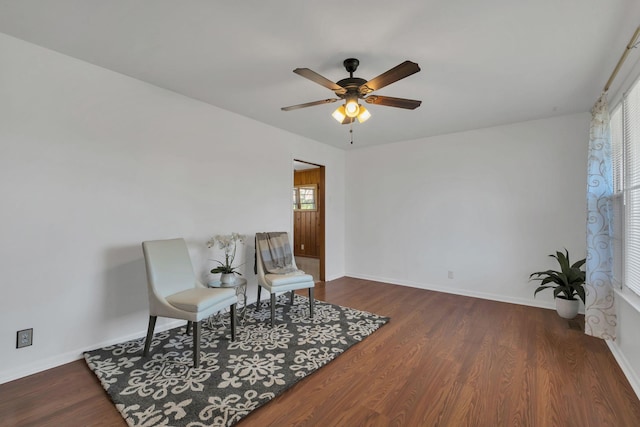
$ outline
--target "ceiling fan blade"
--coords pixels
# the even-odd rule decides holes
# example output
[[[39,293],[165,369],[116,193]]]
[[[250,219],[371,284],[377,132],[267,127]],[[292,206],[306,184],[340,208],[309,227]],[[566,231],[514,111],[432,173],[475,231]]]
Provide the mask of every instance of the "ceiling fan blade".
[[[372,79],[361,85],[358,89],[360,93],[364,95],[380,89],[388,85],[420,71],[419,64],[409,61],[405,61],[397,66]]]
[[[383,96],[372,95],[365,98],[364,99],[367,103],[388,106],[407,109],[415,109],[421,105],[421,100],[416,100]]]
[[[307,68],[295,68],[293,72],[312,81],[325,87],[333,91],[337,94],[342,94],[346,93],[346,89],[338,85],[330,80],[311,70]]]
[[[339,100],[338,98],[330,98],[332,99],[327,99],[316,101],[300,104],[295,105],[286,107],[282,107],[281,110],[285,111],[289,111],[302,108],[318,105],[331,103],[335,102]]]

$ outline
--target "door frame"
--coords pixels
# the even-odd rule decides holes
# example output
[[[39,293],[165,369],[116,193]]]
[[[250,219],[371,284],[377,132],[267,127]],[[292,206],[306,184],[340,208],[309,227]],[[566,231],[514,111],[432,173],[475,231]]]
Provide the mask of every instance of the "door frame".
[[[317,195],[318,199],[318,207],[319,223],[318,230],[319,236],[316,237],[319,239],[319,281],[325,281],[325,272],[326,268],[325,261],[325,249],[326,245],[325,238],[325,224],[326,220],[325,217],[326,213],[325,206],[326,193],[325,174],[326,173],[325,166],[320,164],[294,158],[293,170],[296,171],[295,164],[297,162],[307,164],[315,167],[320,168],[319,174],[318,191]],[[292,212],[292,227],[295,216]],[[292,173],[292,181],[294,176]],[[295,185],[293,181],[291,185]]]

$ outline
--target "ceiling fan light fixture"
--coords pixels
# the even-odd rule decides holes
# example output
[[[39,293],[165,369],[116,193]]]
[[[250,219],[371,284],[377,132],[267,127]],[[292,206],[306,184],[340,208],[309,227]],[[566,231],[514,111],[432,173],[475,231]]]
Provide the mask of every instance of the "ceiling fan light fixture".
[[[345,107],[342,105],[336,109],[332,114],[333,118],[340,123],[342,123],[347,116],[346,114]]]
[[[355,98],[349,98],[346,103],[345,106],[346,115],[349,117],[354,118],[358,116],[361,107],[359,105],[357,101],[357,98],[353,97]]]
[[[357,117],[359,122],[359,123],[363,123],[368,120],[371,116],[370,112],[363,106],[360,106],[359,111],[360,109],[360,111]]]

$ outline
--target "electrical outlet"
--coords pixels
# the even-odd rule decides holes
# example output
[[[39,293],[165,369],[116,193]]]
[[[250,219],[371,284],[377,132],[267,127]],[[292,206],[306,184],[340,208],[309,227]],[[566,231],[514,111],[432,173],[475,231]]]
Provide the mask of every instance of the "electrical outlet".
[[[301,250],[304,250],[304,244],[301,244]]]
[[[448,278],[450,279],[454,279],[454,275],[453,271],[448,271]]]
[[[17,332],[17,337],[16,348],[20,348],[33,345],[32,344],[33,334],[33,328],[28,329],[22,330]]]

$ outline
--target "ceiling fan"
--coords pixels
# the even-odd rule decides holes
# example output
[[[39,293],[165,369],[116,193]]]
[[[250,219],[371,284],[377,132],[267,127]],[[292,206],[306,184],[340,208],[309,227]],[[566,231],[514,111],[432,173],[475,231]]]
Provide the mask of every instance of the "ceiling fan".
[[[406,61],[368,81],[352,76],[359,64],[359,60],[354,58],[345,59],[343,64],[350,77],[334,82],[307,68],[296,68],[293,72],[333,91],[338,98],[332,98],[284,107],[280,110],[287,111],[345,100],[345,104],[340,106],[332,115],[338,121],[343,124],[349,124],[354,122],[356,118],[362,123],[368,119],[371,115],[366,108],[358,103],[359,98],[367,103],[407,109],[415,109],[421,105],[421,101],[417,100],[376,95],[370,94],[388,85],[420,71],[418,64],[410,61]]]

